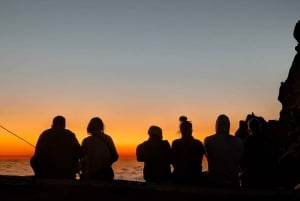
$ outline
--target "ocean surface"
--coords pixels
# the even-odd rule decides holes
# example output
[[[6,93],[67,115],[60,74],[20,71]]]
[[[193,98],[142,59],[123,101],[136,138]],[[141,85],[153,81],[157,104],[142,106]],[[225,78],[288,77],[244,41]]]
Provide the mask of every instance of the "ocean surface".
[[[143,165],[145,165],[141,162],[137,162],[136,159],[132,158],[119,158],[119,160],[113,164],[114,174],[115,172],[115,178],[116,180],[120,180],[139,181],[144,182],[143,175]],[[8,175],[27,176],[31,176],[34,174],[32,169],[31,168],[29,163],[29,159],[0,159],[0,175]],[[206,160],[203,160],[203,170],[207,170],[207,164]]]

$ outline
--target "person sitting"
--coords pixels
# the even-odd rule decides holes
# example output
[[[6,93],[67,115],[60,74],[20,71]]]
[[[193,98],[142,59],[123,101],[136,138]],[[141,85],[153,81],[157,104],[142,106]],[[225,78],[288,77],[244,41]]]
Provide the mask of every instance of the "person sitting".
[[[249,135],[247,124],[247,122],[243,120],[240,120],[239,123],[239,127],[234,134],[234,135],[238,137],[244,142],[247,138]]]
[[[118,154],[116,148],[112,139],[109,135],[104,133],[104,125],[102,120],[98,117],[93,117],[90,121],[87,127],[87,132],[91,135],[83,139],[82,144],[82,156],[81,160],[82,168],[82,174],[81,178],[84,179],[105,180],[110,181],[114,179],[114,172],[112,166],[112,164],[118,160]]]
[[[168,182],[170,178],[171,172],[171,146],[167,140],[163,140],[162,129],[157,126],[150,126],[148,131],[149,139],[138,145],[136,149],[136,157],[138,162],[144,162],[143,175],[145,181],[150,182]]]
[[[243,154],[243,149],[244,149],[242,140],[238,137],[234,136],[230,133],[230,119],[224,114],[222,114],[217,117],[215,129],[216,133],[205,138],[204,143],[205,150],[208,163],[208,184],[212,186],[221,187],[239,187],[240,185],[239,175],[240,169],[240,161]]]
[[[37,142],[34,154],[30,160],[30,164],[34,171],[35,177],[54,178],[58,178],[75,179],[76,175],[78,171],[80,155],[80,145],[74,133],[71,131],[65,128],[65,118],[62,116],[57,116],[53,119],[53,123],[51,128],[44,131],[42,133],[39,137]]]
[[[253,118],[248,121],[248,128],[250,133],[249,137],[245,140],[245,148],[244,155],[241,162],[241,166],[243,173],[243,185],[248,188],[253,187],[268,187],[272,186],[277,185],[278,179],[278,159],[277,148],[273,142],[267,136],[262,127],[261,121],[257,118]]]
[[[202,171],[202,161],[204,154],[204,146],[200,140],[196,139],[192,136],[193,131],[192,124],[184,115],[179,118],[180,122],[180,127],[181,139],[175,139],[172,143],[172,162],[174,169],[172,175],[173,182],[178,183],[195,185],[196,184],[204,184],[204,179]]]

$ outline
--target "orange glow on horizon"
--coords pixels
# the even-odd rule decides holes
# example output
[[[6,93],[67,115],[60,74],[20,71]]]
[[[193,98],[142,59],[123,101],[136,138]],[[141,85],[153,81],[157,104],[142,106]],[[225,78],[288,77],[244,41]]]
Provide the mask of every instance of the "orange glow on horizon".
[[[116,145],[117,150],[119,154],[119,157],[122,158],[135,158],[135,151],[136,147],[132,145]]]
[[[6,148],[1,148],[0,151],[0,158],[2,159],[6,158],[5,159],[26,158],[30,159],[34,152],[34,151],[27,148],[15,150],[16,151],[12,151],[10,147],[10,149]],[[135,158],[135,147],[133,146],[117,146],[117,150],[119,155],[119,158]]]
[[[148,116],[144,119],[139,119],[139,116],[128,116],[125,120],[122,116],[112,115],[104,115],[100,117],[104,120],[105,128],[104,132],[111,136],[116,146],[118,152],[121,158],[131,157],[135,157],[135,150],[137,145],[148,139],[147,129],[152,125],[157,125],[161,127],[163,131],[163,139],[168,140],[171,146],[172,141],[180,137],[179,128],[179,123],[177,119],[179,115],[170,113],[167,117],[163,116]],[[1,121],[2,125],[26,140],[35,146],[39,135],[45,130],[51,127],[52,119],[55,115],[51,114],[46,114],[46,116],[29,116],[24,119],[23,115],[7,118],[5,118],[5,121]],[[18,157],[29,157],[33,155],[35,148],[2,129],[0,129],[0,157]],[[188,118],[193,122],[193,136],[203,142],[205,137],[215,133],[215,121],[219,113],[215,112],[208,115],[204,117],[198,114],[194,116],[187,114]],[[67,122],[67,128],[74,132],[80,144],[81,144],[83,139],[88,136],[86,131],[86,127],[91,116],[97,116],[89,114],[75,115],[65,115],[62,113],[66,118]],[[227,114],[230,117],[231,125],[230,133],[234,134],[238,127],[239,120],[245,119],[246,115],[241,115],[238,113]],[[265,117],[266,120],[275,119]],[[270,116],[275,116],[274,114]]]
[[[0,142],[1,146],[0,151],[0,158],[29,158],[33,155],[35,147],[33,147],[17,138],[13,136],[6,135],[5,138],[2,135],[2,141]],[[117,135],[114,135],[115,132],[110,132],[110,135],[113,139],[120,158],[135,158],[135,153],[137,145],[148,139],[147,133],[145,132],[141,135],[131,135],[134,136],[140,136],[136,137],[135,142],[133,137],[128,137],[127,140],[132,143],[127,143],[126,138],[121,138]],[[171,134],[166,131],[164,133],[164,140],[168,140],[171,145],[173,140],[180,137],[179,133]],[[80,135],[76,135],[80,144],[86,135],[82,136]],[[37,139],[30,138],[30,142],[35,146]],[[200,139],[199,136],[201,137],[198,133],[194,133],[194,137],[203,141],[203,139]],[[39,136],[37,134],[36,138]]]

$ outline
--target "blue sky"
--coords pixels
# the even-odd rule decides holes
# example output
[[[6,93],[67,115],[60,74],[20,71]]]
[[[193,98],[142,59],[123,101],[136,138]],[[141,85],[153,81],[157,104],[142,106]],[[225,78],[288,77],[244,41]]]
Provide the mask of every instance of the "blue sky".
[[[0,23],[1,27],[0,40],[0,87],[2,96],[0,122],[21,133],[26,130],[35,140],[40,130],[48,125],[55,114],[64,114],[82,139],[86,134],[85,128],[88,120],[93,116],[100,116],[108,125],[109,132],[118,139],[119,133],[132,134],[132,140],[145,138],[149,124],[157,124],[165,129],[167,138],[171,140],[179,136],[172,131],[178,131],[178,115],[185,114],[192,120],[200,138],[214,131],[214,124],[218,114],[225,113],[230,117],[234,128],[240,119],[244,118],[248,113],[253,112],[268,119],[278,119],[281,106],[277,99],[280,82],[286,79],[295,51],[296,42],[292,35],[294,25],[300,18],[300,0],[277,1],[265,0],[242,1],[238,0],[187,0],[183,1],[171,0],[152,1],[136,0],[105,1],[27,0],[22,1],[8,0],[0,0]],[[24,129],[24,124],[17,123],[26,120],[28,126],[35,122],[39,122],[36,130],[32,128]]]

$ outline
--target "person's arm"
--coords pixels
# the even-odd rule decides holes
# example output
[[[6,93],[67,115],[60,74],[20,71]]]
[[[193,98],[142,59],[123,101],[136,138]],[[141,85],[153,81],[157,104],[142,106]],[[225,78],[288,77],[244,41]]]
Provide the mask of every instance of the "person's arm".
[[[35,149],[34,154],[30,159],[30,164],[35,173],[35,175],[38,175],[39,173],[39,169],[40,169],[39,165],[39,161],[43,154],[46,144],[45,133],[44,131],[39,137],[37,142],[36,145]]]
[[[142,162],[146,161],[145,160],[145,154],[144,143],[140,144],[139,144],[136,149],[136,155],[137,161]]]
[[[115,145],[111,137],[109,135],[108,137],[108,141],[109,139],[108,145],[111,152],[111,163],[113,163],[118,160],[119,156]]]
[[[166,140],[164,140],[164,142],[167,152],[167,156],[169,161],[167,162],[170,164],[172,164],[172,152],[170,143]]]

